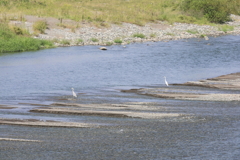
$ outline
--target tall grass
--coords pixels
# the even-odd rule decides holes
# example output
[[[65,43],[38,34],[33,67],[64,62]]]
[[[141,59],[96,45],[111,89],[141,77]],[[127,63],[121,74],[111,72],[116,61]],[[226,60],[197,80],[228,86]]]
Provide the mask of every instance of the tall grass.
[[[5,13],[19,15],[28,15],[26,14],[34,15],[42,17],[46,16],[49,17],[64,18],[79,21],[97,22],[97,23],[106,25],[107,24],[102,22],[114,23],[118,24],[124,22],[132,23],[134,24],[143,25],[147,22],[160,20],[159,19],[164,11],[167,17],[176,17],[180,14],[179,7],[181,0],[167,0],[169,1],[161,0],[103,0],[46,0],[17,0],[6,0],[4,3],[0,1],[0,13]]]
[[[33,50],[37,50],[43,48],[48,48],[53,47],[53,43],[49,41],[45,40],[34,39],[34,38],[18,35],[15,34],[14,31],[11,30],[6,23],[0,23],[0,53],[7,52],[16,52]]]
[[[108,26],[108,23],[112,23],[121,24],[122,22],[126,22],[141,25],[143,25],[148,22],[152,22],[162,20],[170,22],[199,23],[213,22],[217,23],[226,21],[230,13],[236,14],[240,15],[240,0],[200,0],[67,0],[69,1],[63,0],[0,0],[0,17],[4,18],[13,18],[22,19],[23,15],[34,15],[42,17],[53,17],[61,19],[71,19],[77,21],[83,21],[92,22],[99,26]],[[11,14],[11,17],[7,16]]]

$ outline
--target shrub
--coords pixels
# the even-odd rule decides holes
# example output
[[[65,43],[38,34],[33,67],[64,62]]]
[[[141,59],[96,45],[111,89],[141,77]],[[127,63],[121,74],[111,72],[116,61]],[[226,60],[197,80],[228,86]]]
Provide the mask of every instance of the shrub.
[[[183,10],[188,12],[192,13],[192,15],[198,18],[199,18],[203,16],[207,18],[210,22],[219,23],[223,23],[231,19],[229,17],[230,13],[230,9],[226,6],[228,6],[228,4],[227,0],[211,0],[213,1],[205,0],[183,0],[182,7]]]
[[[198,37],[203,38],[207,36],[208,35],[202,34]]]
[[[19,27],[14,26],[13,28],[12,28],[15,34],[19,35],[23,35],[23,30]]]
[[[33,26],[33,30],[36,32],[38,32],[42,34],[45,33],[46,28],[47,30],[47,25],[46,21],[38,21],[34,23]]]

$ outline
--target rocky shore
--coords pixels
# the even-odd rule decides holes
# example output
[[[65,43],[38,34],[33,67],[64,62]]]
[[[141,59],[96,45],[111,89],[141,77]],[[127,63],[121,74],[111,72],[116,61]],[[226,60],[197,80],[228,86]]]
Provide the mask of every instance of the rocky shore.
[[[227,34],[240,34],[240,16],[232,15],[231,16],[232,21],[226,24],[234,28],[231,30],[225,30],[221,29],[221,25],[215,26],[178,23],[169,24],[169,23],[160,21],[155,23],[149,23],[144,26],[138,26],[133,24],[125,23],[120,25],[112,24],[108,27],[96,27],[88,23],[79,23],[74,21],[68,20],[63,20],[60,26],[60,20],[53,18],[40,18],[32,16],[25,16],[26,22],[12,21],[12,24],[20,26],[24,26],[31,33],[33,33],[33,25],[35,21],[43,20],[47,22],[48,28],[44,34],[40,34],[35,37],[41,39],[54,40],[56,46],[62,46],[85,45],[99,45],[126,44],[138,42],[157,41],[165,41],[200,37],[208,40],[208,36],[217,36]],[[145,37],[132,36],[135,34],[141,34]]]

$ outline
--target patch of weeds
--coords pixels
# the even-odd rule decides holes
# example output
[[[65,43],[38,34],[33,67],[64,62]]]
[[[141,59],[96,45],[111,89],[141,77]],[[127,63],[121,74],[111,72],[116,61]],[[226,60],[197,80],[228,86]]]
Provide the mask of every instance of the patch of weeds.
[[[53,41],[51,42],[55,43],[59,43],[59,39],[55,38],[51,40]]]
[[[31,34],[27,31],[27,30],[20,27],[14,26],[12,26],[10,27],[13,32],[17,35],[27,35],[27,36]]]
[[[205,34],[201,34],[200,37],[201,38],[205,38],[207,36]]]
[[[218,27],[219,30],[225,32],[225,33],[229,31],[233,31],[234,30],[234,26],[224,25],[222,25]]]
[[[58,23],[57,26],[64,28],[68,28],[67,27],[66,25],[62,23]]]
[[[47,28],[47,22],[45,21],[38,21],[33,24],[33,29],[34,31],[42,34],[46,32],[45,31]]]
[[[12,28],[15,34],[18,35],[23,35],[23,30],[19,27],[14,26],[13,28]]]
[[[62,40],[58,42],[61,44],[64,45],[70,45],[70,41],[65,39]]]
[[[144,34],[140,33],[135,33],[133,36],[133,37],[138,38],[142,38],[142,39],[146,37]]]
[[[93,22],[94,26],[98,27],[99,28],[104,27],[105,28],[109,28],[110,26],[111,25],[105,22]]]
[[[134,20],[136,21],[132,23],[140,26],[144,26],[146,23],[144,21],[138,20]]]
[[[123,41],[119,38],[115,38],[117,39],[114,39],[114,43],[121,44],[122,42]]]
[[[113,45],[113,42],[106,42],[106,45],[109,46]]]
[[[96,38],[91,38],[90,40],[93,42],[97,42],[100,41]]]
[[[82,44],[84,41],[81,39],[77,39],[76,41],[76,45]]]
[[[191,34],[195,34],[200,33],[196,30],[187,30],[186,32],[190,33]]]
[[[150,36],[150,38],[156,38],[157,34],[156,36],[156,33],[151,33]]]
[[[175,36],[175,34],[169,32],[167,33],[166,34],[166,35],[173,36]]]
[[[166,14],[162,14],[158,16],[160,17],[157,18],[157,20],[164,21],[168,21],[169,19],[169,18]]]

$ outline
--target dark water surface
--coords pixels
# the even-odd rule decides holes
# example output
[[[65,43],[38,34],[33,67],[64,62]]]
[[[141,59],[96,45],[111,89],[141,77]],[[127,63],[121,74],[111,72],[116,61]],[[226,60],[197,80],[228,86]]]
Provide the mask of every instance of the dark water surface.
[[[166,76],[169,83],[178,83],[209,78],[231,73],[239,72],[240,62],[240,36],[228,36],[212,38],[208,41],[200,39],[195,39],[165,42],[134,44],[124,46],[109,46],[107,51],[98,50],[98,46],[90,46],[58,48],[33,52],[27,52],[11,54],[1,54],[0,59],[0,104],[12,105],[18,108],[9,110],[0,109],[0,118],[9,118],[51,120],[82,122],[88,122],[104,124],[102,128],[63,128],[41,127],[31,127],[4,125],[0,125],[0,137],[39,140],[43,142],[28,142],[0,141],[0,159],[112,159],[210,159],[223,160],[230,159],[237,160],[240,156],[240,102],[218,102],[184,101],[156,98],[128,93],[123,93],[118,90],[146,87],[165,87],[163,76]],[[42,114],[28,112],[33,107],[18,103],[29,103],[48,104],[60,101],[59,99],[71,97],[71,90],[72,86],[79,95],[78,99],[73,103],[112,103],[135,102],[155,102],[166,107],[174,113],[180,113],[192,115],[189,117],[154,119],[120,118],[89,116]],[[204,89],[209,92],[223,92],[217,90],[215,91]]]

